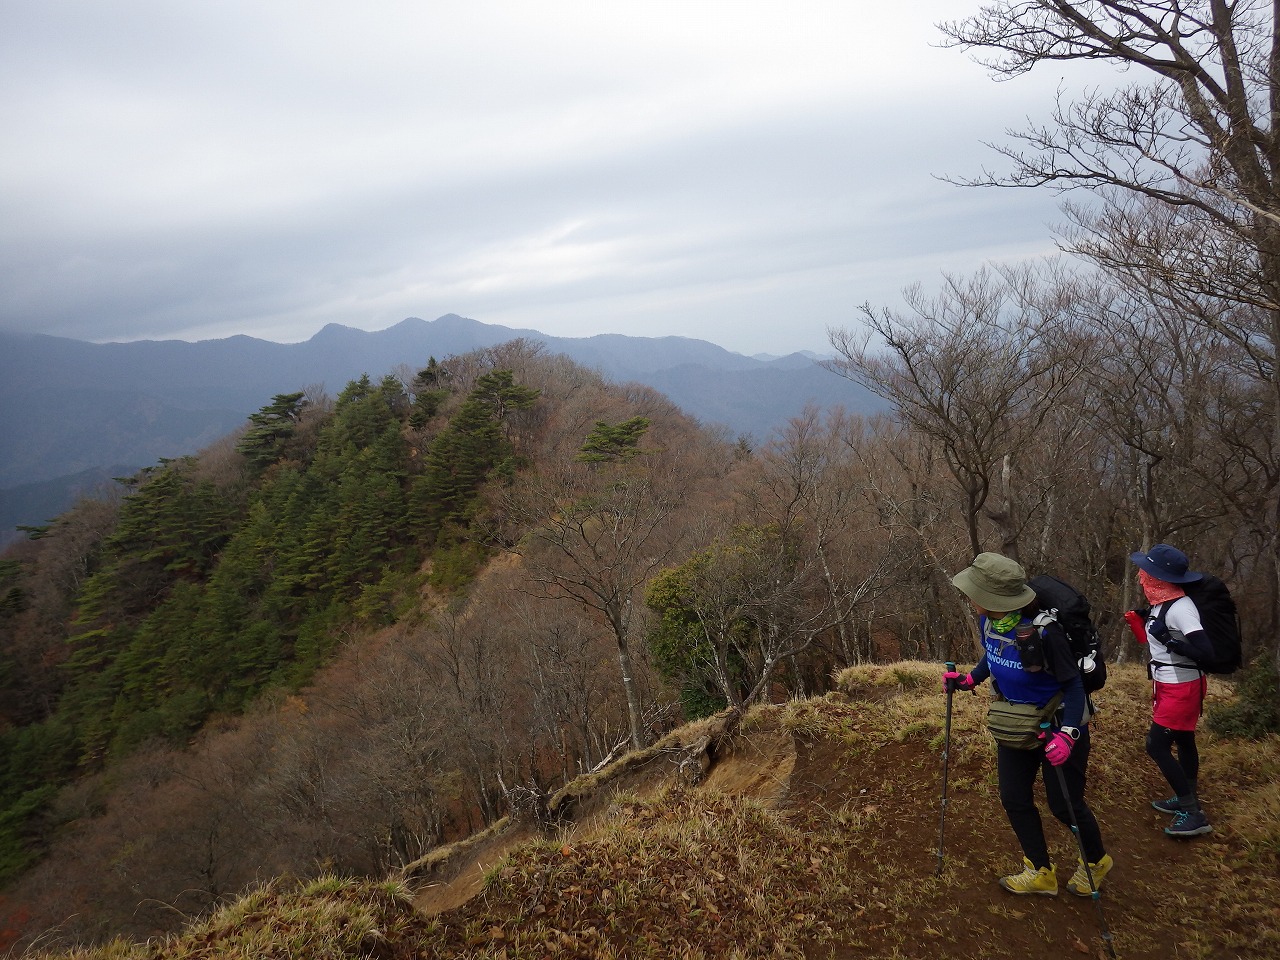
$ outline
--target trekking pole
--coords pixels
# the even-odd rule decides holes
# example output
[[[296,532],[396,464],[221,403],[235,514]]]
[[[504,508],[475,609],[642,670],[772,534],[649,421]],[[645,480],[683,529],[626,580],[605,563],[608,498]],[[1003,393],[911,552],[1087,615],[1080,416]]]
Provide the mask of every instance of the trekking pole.
[[[938,849],[937,854],[938,862],[934,877],[940,876],[943,868],[945,825],[945,817],[948,800],[947,791],[948,782],[949,750],[954,690],[953,681],[947,681],[946,694],[946,705],[944,737],[941,806]],[[956,666],[954,662],[946,661],[947,672],[955,672]]]
[[[1107,925],[1101,901],[1101,893],[1094,880],[1088,857],[1081,836],[1077,818],[1067,787],[1065,776],[1060,765],[1052,765],[1057,775],[1058,783],[1069,814],[1071,829],[1076,838],[1081,860],[1088,880],[1091,896],[1097,907],[1103,942],[1108,956],[1114,959],[1116,957],[1111,934]],[[1039,724],[1047,734],[1051,728],[1049,721]]]

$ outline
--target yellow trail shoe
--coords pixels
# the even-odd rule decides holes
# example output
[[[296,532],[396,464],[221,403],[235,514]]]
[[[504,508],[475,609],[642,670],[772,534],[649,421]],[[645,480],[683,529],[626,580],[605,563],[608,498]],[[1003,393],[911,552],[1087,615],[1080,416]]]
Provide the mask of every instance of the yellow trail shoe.
[[[1098,862],[1089,864],[1089,869],[1087,873],[1083,860],[1079,861],[1077,869],[1065,886],[1068,891],[1079,896],[1092,896],[1094,890],[1100,890],[1103,880],[1114,865],[1112,857],[1107,853]],[[1093,890],[1090,887],[1090,873],[1094,884]]]
[[[1029,860],[1024,857],[1024,870],[1020,873],[1000,878],[999,883],[1005,890],[1015,894],[1035,894],[1055,896],[1059,893],[1055,867],[1036,868]]]

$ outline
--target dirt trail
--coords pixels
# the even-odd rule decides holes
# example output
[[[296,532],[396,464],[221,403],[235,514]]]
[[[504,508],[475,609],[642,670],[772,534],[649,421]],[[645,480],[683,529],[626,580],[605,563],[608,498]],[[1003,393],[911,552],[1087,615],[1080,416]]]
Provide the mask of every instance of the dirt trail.
[[[559,828],[568,842],[589,832],[620,790],[642,795],[697,768],[698,789],[753,797],[795,823],[829,831],[834,824],[854,824],[855,851],[843,868],[858,878],[861,902],[847,904],[849,921],[834,943],[806,949],[809,958],[937,958],[1105,957],[1101,935],[1104,922],[1123,960],[1267,957],[1266,947],[1251,949],[1250,941],[1275,943],[1240,919],[1258,915],[1271,930],[1280,924],[1280,904],[1254,903],[1242,911],[1226,910],[1213,897],[1222,876],[1244,881],[1237,891],[1276,890],[1276,877],[1248,879],[1249,844],[1233,827],[1229,810],[1247,791],[1268,790],[1266,762],[1234,779],[1219,772],[1208,778],[1207,803],[1217,814],[1215,835],[1191,841],[1173,840],[1161,832],[1169,818],[1149,807],[1167,788],[1143,750],[1144,682],[1136,672],[1109,684],[1110,708],[1095,719],[1089,797],[1116,866],[1107,879],[1100,903],[1064,891],[1079,854],[1073,834],[1048,814],[1041,787],[1037,789],[1062,889],[1058,897],[1015,897],[998,888],[998,877],[1021,868],[1021,855],[996,797],[993,748],[982,722],[983,706],[978,698],[958,702],[953,724],[944,868],[937,874],[941,773],[941,697],[891,686],[857,690],[813,708],[828,714],[829,727],[781,724],[779,712],[722,738],[693,738],[573,798],[573,820]],[[475,845],[420,892],[417,909],[434,915],[458,907],[480,891],[485,872],[535,831],[517,826]],[[882,717],[898,697],[909,698],[925,719],[887,730]],[[1223,939],[1244,947],[1212,948]]]

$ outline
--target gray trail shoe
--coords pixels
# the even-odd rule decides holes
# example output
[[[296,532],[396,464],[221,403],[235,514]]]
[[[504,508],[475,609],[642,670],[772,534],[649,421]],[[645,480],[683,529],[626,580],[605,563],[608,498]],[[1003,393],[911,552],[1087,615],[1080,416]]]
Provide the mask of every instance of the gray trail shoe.
[[[1176,814],[1172,823],[1163,830],[1168,835],[1175,837],[1191,837],[1211,833],[1213,829],[1203,811],[1198,810],[1194,812],[1180,811]]]

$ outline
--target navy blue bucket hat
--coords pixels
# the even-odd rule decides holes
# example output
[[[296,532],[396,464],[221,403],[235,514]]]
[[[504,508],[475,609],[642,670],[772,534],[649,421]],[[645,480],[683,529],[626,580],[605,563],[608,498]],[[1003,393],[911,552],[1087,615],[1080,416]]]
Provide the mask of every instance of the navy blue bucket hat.
[[[1167,544],[1156,544],[1148,552],[1133,552],[1130,557],[1131,561],[1151,576],[1168,583],[1183,584],[1200,580],[1204,574],[1188,570],[1189,562],[1185,554],[1176,548]]]

